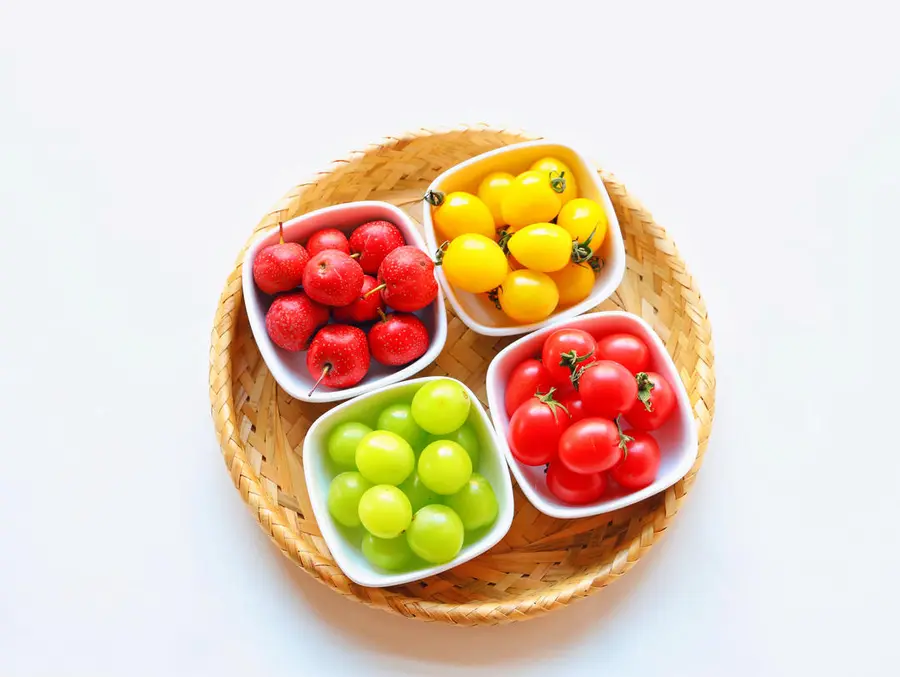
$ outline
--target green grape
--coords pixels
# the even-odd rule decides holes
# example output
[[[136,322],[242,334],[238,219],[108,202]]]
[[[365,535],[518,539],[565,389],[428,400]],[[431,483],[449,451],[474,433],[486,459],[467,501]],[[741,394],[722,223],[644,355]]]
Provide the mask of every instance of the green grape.
[[[365,529],[375,536],[386,539],[394,538],[403,532],[409,525],[412,518],[412,509],[409,500],[404,493],[394,486],[382,484],[372,487],[365,492],[359,501],[359,518]]]
[[[422,482],[417,473],[414,473],[398,487],[408,496],[414,513],[426,505],[441,502],[441,497],[436,493],[426,487]]]
[[[370,533],[366,533],[362,540],[361,550],[368,561],[375,566],[392,571],[402,570],[411,564],[413,554],[405,537],[401,535],[391,539],[384,539],[374,536]]]
[[[452,432],[461,426],[467,420],[470,408],[470,400],[467,392],[458,382],[448,379],[442,379],[426,383],[414,395],[411,406],[412,415],[418,425],[428,432],[437,435],[441,435]]]
[[[474,473],[462,489],[447,499],[447,505],[453,509],[459,516],[466,530],[475,530],[493,523],[497,516],[499,508],[495,494],[489,482],[480,474]]]
[[[425,439],[425,433],[412,417],[411,408],[408,404],[394,404],[383,410],[377,419],[377,428],[395,433],[407,441],[413,449],[418,449]]]
[[[406,533],[406,537],[412,551],[422,559],[433,564],[442,564],[450,561],[460,552],[464,538],[464,526],[458,515],[449,507],[442,505],[430,505],[422,508],[415,515]]]
[[[384,484],[397,485],[403,482],[412,472],[415,466],[415,455],[409,443],[397,434],[387,431],[376,430],[366,435],[360,442],[357,448],[355,458],[356,464],[361,474],[373,484]]]
[[[473,468],[478,468],[480,459],[480,446],[477,434],[471,424],[465,423],[455,431],[442,435],[433,435],[428,437],[428,443],[442,439],[456,442],[462,446],[468,453],[472,462]]]
[[[328,493],[327,501],[329,512],[336,521],[348,527],[356,527],[360,525],[360,520],[358,510],[360,500],[364,493],[371,488],[372,484],[359,473],[350,471],[339,474],[331,482]]]
[[[455,442],[444,440],[439,440],[428,445],[422,452],[418,461],[418,476],[426,487],[439,494],[444,495],[454,494],[462,488],[472,475],[472,465],[470,457],[462,446]]]
[[[330,457],[337,465],[343,468],[356,469],[355,455],[358,444],[372,429],[363,423],[355,422],[347,422],[339,425],[332,431],[327,440],[327,450]]]

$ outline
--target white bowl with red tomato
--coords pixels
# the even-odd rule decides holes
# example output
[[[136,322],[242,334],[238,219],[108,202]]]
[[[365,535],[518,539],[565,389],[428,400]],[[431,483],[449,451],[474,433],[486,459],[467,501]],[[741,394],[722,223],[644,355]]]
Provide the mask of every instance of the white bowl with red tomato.
[[[548,326],[514,342],[494,357],[487,374],[487,391],[491,414],[508,464],[524,494],[540,511],[555,518],[570,519],[607,513],[641,501],[673,485],[688,472],[697,457],[697,433],[688,396],[676,368],[661,339],[643,319],[630,313],[615,311],[588,314]]]
[[[318,209],[282,224],[254,241],[243,258],[242,285],[249,322],[264,361],[279,385],[292,396],[308,402],[330,402],[348,399],[413,376],[435,360],[446,341],[447,327],[444,303],[435,279],[433,262],[425,252],[425,244],[413,221],[401,210],[386,202],[362,201]]]

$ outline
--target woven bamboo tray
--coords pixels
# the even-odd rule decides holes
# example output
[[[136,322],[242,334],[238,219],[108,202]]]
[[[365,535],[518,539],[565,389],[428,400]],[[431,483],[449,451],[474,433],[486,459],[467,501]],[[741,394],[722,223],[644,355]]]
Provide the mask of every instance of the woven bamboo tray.
[[[389,589],[368,589],[350,582],[335,564],[323,540],[311,510],[303,476],[301,452],[306,429],[330,405],[301,403],[279,389],[260,357],[248,324],[241,291],[241,252],[219,301],[210,344],[210,397],[216,430],[231,479],[263,529],[286,555],[314,577],[341,594],[377,608],[415,618],[464,625],[496,624],[532,618],[591,594],[625,574],[662,535],[687,494],[703,460],[714,414],[715,380],[711,329],[702,297],[672,241],[651,216],[609,172],[601,171],[623,231],[627,254],[627,274],[614,296],[596,309],[622,309],[640,315],[652,325],[665,342],[687,388],[699,429],[699,456],[687,476],[660,495],[611,514],[576,520],[558,520],[539,513],[515,488],[515,519],[507,536],[496,547],[475,560],[424,581]],[[517,131],[478,126],[436,131],[422,130],[386,140],[354,154],[291,190],[258,225],[253,234],[311,210],[343,202],[375,198],[397,204],[421,222],[421,194],[438,174],[467,158],[501,146],[537,138]],[[448,340],[440,358],[420,375],[449,375],[466,382],[485,404],[485,374],[491,358],[512,340],[481,336],[468,330],[448,309]]]

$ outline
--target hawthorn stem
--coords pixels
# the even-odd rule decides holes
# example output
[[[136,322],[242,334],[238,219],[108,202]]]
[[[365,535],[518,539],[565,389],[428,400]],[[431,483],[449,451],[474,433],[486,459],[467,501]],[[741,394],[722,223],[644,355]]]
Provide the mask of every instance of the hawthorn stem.
[[[360,257],[361,256],[361,252],[357,252],[350,255],[350,258],[356,259]]]
[[[283,244],[285,243],[283,231],[283,222],[279,221],[279,244]]]
[[[382,322],[386,322],[387,321],[387,317],[382,308],[381,309],[380,307],[376,309],[378,314],[380,317]]]
[[[367,298],[371,295],[387,287],[386,283],[382,283],[365,293],[361,298]]]
[[[311,396],[320,384],[324,377],[328,374],[332,367],[331,363],[326,363],[320,376],[317,380],[313,387],[309,392],[308,395]]]

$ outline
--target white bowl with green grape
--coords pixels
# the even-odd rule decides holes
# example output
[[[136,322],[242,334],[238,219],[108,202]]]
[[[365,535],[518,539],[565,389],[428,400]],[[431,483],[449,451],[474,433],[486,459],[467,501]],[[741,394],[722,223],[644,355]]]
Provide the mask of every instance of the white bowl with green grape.
[[[393,384],[338,405],[318,418],[306,434],[303,449],[304,472],[313,512],[323,537],[339,568],[355,583],[368,587],[384,587],[404,584],[440,573],[474,558],[496,545],[510,529],[514,512],[512,483],[494,428],[484,408],[469,388],[453,378],[427,377]]]

